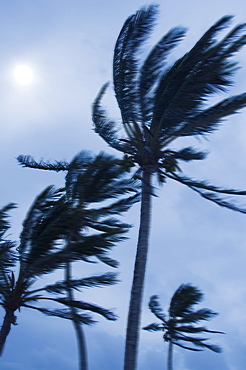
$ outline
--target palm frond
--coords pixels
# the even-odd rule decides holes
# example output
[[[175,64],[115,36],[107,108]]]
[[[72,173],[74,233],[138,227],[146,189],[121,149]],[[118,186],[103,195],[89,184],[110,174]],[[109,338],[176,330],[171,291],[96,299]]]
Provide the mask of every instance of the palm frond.
[[[132,196],[118,200],[109,205],[110,206],[100,208],[99,212],[102,214],[105,212],[106,213],[109,215],[114,214],[120,214],[123,212],[127,211],[131,206],[140,201],[140,195],[141,194],[137,193]],[[130,225],[127,226],[130,227]]]
[[[3,237],[3,236],[8,229],[10,228],[10,224],[7,219],[9,218],[8,212],[17,207],[18,206],[14,203],[10,203],[0,209],[0,241]]]
[[[159,324],[155,323],[151,323],[153,324],[150,324],[142,328],[144,330],[152,332],[159,331],[163,331],[163,326]]]
[[[44,161],[42,158],[39,162],[35,161],[33,157],[29,155],[18,155],[17,160],[22,167],[25,167],[37,169],[55,171],[57,172],[62,171],[67,171],[70,164],[64,161],[54,161],[53,163],[48,161]]]
[[[16,244],[15,242],[10,240],[5,237],[6,232],[10,229],[10,223],[8,220],[9,216],[8,212],[17,207],[15,203],[10,203],[5,206],[0,209],[0,280],[2,285],[6,286],[6,282],[7,276],[10,272],[10,268],[15,266],[17,259],[16,253],[13,249]]]
[[[189,187],[194,187],[218,193],[226,194],[231,195],[246,195],[246,190],[231,189],[227,189],[211,185],[208,181],[204,181],[194,180],[194,179],[179,175],[175,174],[168,174],[168,177],[178,181],[183,184],[188,186]]]
[[[82,174],[86,172],[86,171],[93,161],[93,157],[91,155],[88,151],[81,151],[75,156],[69,164],[69,165],[65,180],[67,200],[70,202],[74,202],[77,197],[77,192],[78,177]]]
[[[202,349],[199,349],[191,347],[186,346],[177,341],[172,341],[173,344],[178,346],[184,349],[190,350],[196,352],[202,351]]]
[[[11,241],[7,241],[0,242],[0,281],[3,277],[3,275],[7,274],[10,272],[10,268],[14,267],[15,266],[17,261],[17,257],[16,253],[13,249],[16,245],[16,243]]]
[[[78,309],[87,310],[99,314],[109,320],[113,320],[113,321],[117,319],[117,317],[112,311],[90,303],[79,301],[75,301],[77,300],[72,301],[66,298],[55,298],[51,300],[53,300],[66,306],[70,307],[74,307]]]
[[[94,287],[98,287],[116,284],[119,280],[117,279],[117,275],[114,273],[104,273],[106,274],[92,276],[87,278],[77,279],[71,279],[69,280],[69,284],[70,288],[74,289],[79,290],[83,288]],[[45,286],[45,287],[41,289],[44,290],[50,293],[54,293],[58,294],[63,293],[67,290],[67,282],[63,281],[59,281],[54,284],[52,284]]]
[[[66,179],[66,184],[67,192],[69,192],[69,199],[73,199],[74,202],[78,201],[84,207],[88,204],[101,202],[108,199],[117,198],[125,193],[138,192],[138,185],[136,181],[126,177],[126,158],[118,159],[110,155],[104,153],[100,153],[89,162],[87,166],[82,166],[80,170],[69,170]],[[129,196],[129,205],[132,203],[131,199]],[[126,203],[127,205],[127,198]]]
[[[28,212],[23,224],[23,229],[20,236],[20,243],[18,250],[20,254],[20,258],[23,263],[27,263],[28,259],[30,266],[34,261],[50,252],[51,247],[53,247],[55,242],[60,236],[64,234],[63,225],[59,225],[59,222],[64,212],[64,202],[63,189],[56,189],[52,186],[49,186],[37,197]]]
[[[117,136],[117,124],[111,119],[109,119],[105,110],[101,105],[101,101],[104,94],[108,86],[108,82],[102,86],[102,87],[93,103],[92,110],[92,119],[94,124],[94,128],[95,132],[99,134],[106,142],[110,146],[122,152],[132,154],[131,148],[123,142]]]
[[[223,100],[215,105],[196,114],[192,117],[186,122],[182,123],[181,128],[174,132],[174,136],[190,136],[207,134],[212,132],[217,129],[218,125],[222,120],[230,115],[234,114],[246,106],[246,92]]]
[[[108,252],[119,242],[124,240],[126,236],[122,235],[127,232],[128,228],[123,225],[123,228],[119,223],[118,227],[112,228],[108,231],[89,235],[83,234],[78,240],[74,240],[70,245],[69,250],[63,246],[59,249],[55,250],[50,247],[54,245],[50,243],[56,239],[56,229],[53,235],[48,233],[47,240],[46,237],[46,233],[42,237],[39,244],[34,246],[32,249],[32,253],[28,253],[23,263],[25,267],[25,275],[30,277],[33,276],[38,276],[49,273],[65,265],[65,263],[68,259],[71,261],[76,261],[80,260],[88,262],[93,262],[89,259],[95,258],[113,267],[118,267],[118,262],[108,256]],[[68,220],[68,224],[63,224],[62,220],[57,231],[65,234],[70,231],[68,226],[72,224],[71,220]],[[38,248],[39,254],[39,258],[35,258],[35,250]],[[49,248],[45,247],[48,242],[50,244]],[[67,221],[65,217],[64,222]]]
[[[52,309],[54,310],[39,307],[26,304],[23,304],[23,307],[30,308],[38,311],[48,316],[57,317],[65,319],[72,320],[73,322],[74,319],[78,322],[84,325],[92,325],[96,323],[96,321],[92,319],[90,315],[86,314],[80,314],[76,313],[72,315],[70,310],[68,309]]]
[[[128,229],[132,227],[132,225],[124,223],[115,218],[109,217],[111,218],[103,218],[103,216],[106,216],[117,213],[113,209],[111,214],[111,208],[107,214],[106,213],[103,208],[103,212],[101,215],[101,210],[96,209],[95,212],[95,219],[90,219],[86,214],[85,223],[86,227],[90,227],[92,229],[103,232],[108,233],[124,233]],[[94,213],[93,211],[93,215],[94,217]]]
[[[218,196],[213,193],[204,192],[197,189],[198,188],[194,188],[192,189],[204,198],[222,207],[224,207],[231,210],[245,214],[246,214],[246,208],[242,208],[242,206],[236,204],[231,201],[225,200],[225,199]]]
[[[104,255],[105,254],[97,254],[97,256],[96,256],[98,260],[102,262],[111,267],[115,268],[119,267],[119,262],[114,259]]]
[[[203,308],[204,309],[197,310],[184,315],[181,319],[177,319],[177,322],[182,323],[182,322],[187,323],[196,323],[203,320],[209,320],[214,317],[218,315],[217,313],[209,309]]]
[[[188,314],[192,313],[192,309],[194,305],[200,302],[203,298],[203,293],[196,287],[190,284],[181,284],[179,288],[177,289],[173,295],[170,303],[169,312],[170,317],[184,317]]]
[[[157,13],[158,5],[151,5],[147,7],[143,7],[133,15],[128,18],[123,26],[115,45],[113,67],[114,87],[118,104],[122,114],[123,123],[137,122],[137,120],[139,113],[137,107],[138,100],[136,84],[139,66],[138,55],[141,47],[146,40],[152,30]]]
[[[182,132],[183,127],[187,125],[186,136],[188,132],[189,123],[199,112],[203,107],[204,102],[208,96],[219,90],[224,91],[227,86],[231,85],[231,78],[236,69],[236,63],[227,60],[235,53],[232,50],[236,51],[246,43],[246,38],[235,39],[238,35],[239,31],[243,31],[241,26],[232,36],[228,36],[226,41],[216,43],[214,39],[215,34],[223,28],[227,27],[230,16],[225,16],[212,27],[206,33],[189,52],[180,59],[169,69],[164,73],[156,90],[156,97],[154,123],[162,121],[162,130],[161,137],[166,138],[176,132]],[[211,132],[217,126],[217,120],[208,123],[207,130],[205,125],[200,133]],[[224,114],[221,118],[233,113],[246,104],[241,102],[236,108],[231,106]],[[227,51],[224,45],[231,42],[230,46]],[[199,122],[197,121],[197,131],[199,131]]]
[[[214,193],[218,193],[230,195],[246,195],[246,191],[244,190],[229,189],[225,189],[211,185],[205,181],[199,181],[195,180],[182,176],[172,173],[165,172],[165,176],[177,181],[187,186],[194,191],[204,198],[218,205],[232,210],[238,212],[245,214],[246,212],[246,208],[236,204],[232,201],[221,197]]]
[[[207,154],[207,153],[203,151],[199,151],[191,147],[187,147],[180,150],[181,151],[177,151],[174,153],[174,157],[180,160],[187,161],[198,160],[202,160],[206,158]]]
[[[206,343],[201,343],[201,342],[198,344],[195,343],[195,345],[196,345],[207,348],[213,351],[213,352],[220,353],[222,352],[222,348],[220,346]]]
[[[224,332],[220,331],[209,330],[205,327],[195,327],[191,325],[185,325],[181,326],[177,326],[176,329],[178,332],[193,333],[193,334],[205,332],[208,333],[215,333],[224,334]],[[177,320],[177,322],[182,322],[182,320]]]
[[[52,207],[59,198],[61,194],[61,190],[56,190],[53,186],[49,186],[35,199],[27,214],[25,219],[23,223],[23,229],[20,236],[20,245],[18,249],[20,254],[20,255],[27,250],[30,245],[29,243],[34,233],[35,228],[47,215]]]
[[[186,147],[181,150],[177,151],[169,150],[169,149],[162,151],[162,153],[161,157],[159,161],[159,166],[158,171],[157,171],[159,175],[163,176],[163,179],[161,179],[160,183],[164,182],[166,173],[174,174],[174,177],[177,171],[181,172],[181,170],[178,164],[178,160],[186,161],[187,162],[195,160],[201,160],[205,158],[207,154],[206,152],[202,151],[198,151],[191,147]]]
[[[156,295],[152,295],[149,302],[149,307],[151,311],[154,315],[165,323],[166,317],[160,305],[159,301],[159,297]]]
[[[148,56],[145,60],[142,66],[140,71],[139,84],[139,90],[140,100],[142,119],[143,122],[148,122],[152,116],[153,110],[153,97],[151,93],[157,82],[162,71],[167,57],[169,53],[185,35],[187,29],[180,27],[175,27],[166,34],[161,39],[153,48],[150,52]]]
[[[194,350],[194,348],[190,347],[189,348],[180,344],[179,340],[190,342],[194,345],[200,347],[204,349],[207,348],[213,351],[218,353],[222,352],[222,350],[219,346],[207,343],[204,343],[209,339],[207,338],[196,338],[192,337],[175,335],[174,338],[176,346],[178,342],[180,346],[187,349]]]

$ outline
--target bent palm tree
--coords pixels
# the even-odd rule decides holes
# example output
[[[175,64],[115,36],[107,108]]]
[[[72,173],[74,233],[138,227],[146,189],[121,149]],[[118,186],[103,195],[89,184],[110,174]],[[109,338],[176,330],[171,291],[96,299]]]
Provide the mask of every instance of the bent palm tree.
[[[114,274],[107,274],[80,279],[72,279],[70,271],[72,262],[80,260],[90,262],[91,258],[95,258],[111,266],[116,267],[118,262],[108,257],[108,251],[118,242],[125,238],[124,233],[131,227],[114,216],[126,211],[137,199],[136,191],[132,182],[124,178],[121,162],[110,156],[101,154],[95,158],[85,157],[84,153],[80,153],[69,168],[66,179],[66,188],[57,190],[49,186],[44,192],[39,195],[30,209],[24,222],[18,248],[19,274],[17,278],[8,269],[13,265],[15,256],[10,254],[10,242],[3,240],[0,251],[0,263],[3,268],[0,273],[0,305],[4,308],[6,313],[0,335],[0,352],[1,354],[12,324],[16,321],[15,312],[22,307],[31,308],[48,315],[72,320],[78,333],[82,333],[78,328],[78,324],[91,324],[95,322],[89,314],[83,314],[83,310],[95,312],[110,320],[116,320],[114,313],[97,305],[76,300],[72,294],[74,289],[78,290],[84,287],[101,286],[113,284],[117,281]],[[33,285],[38,278],[61,268],[65,268],[67,272],[65,280],[34,290]],[[6,220],[6,212],[14,206],[10,205],[0,210],[0,236],[2,236],[9,226]],[[62,304],[66,309],[48,309],[36,304],[44,300]],[[80,349],[84,355],[83,370],[86,366],[83,338],[80,336]],[[119,196],[134,190],[135,195],[119,198]],[[117,199],[106,204],[101,203],[110,198]],[[94,208],[90,207],[92,203],[97,203]],[[85,167],[81,167],[83,161]],[[54,297],[55,293],[59,297]]]
[[[158,296],[155,295],[150,298],[149,307],[151,311],[156,317],[162,321],[162,324],[153,323],[143,328],[144,330],[151,331],[163,331],[164,333],[163,337],[164,341],[169,343],[168,358],[167,362],[168,366],[168,370],[173,370],[173,361],[172,357],[173,351],[173,345],[176,345],[182,348],[194,351],[201,351],[206,348],[218,353],[221,352],[221,347],[207,343],[208,338],[196,337],[196,334],[203,333],[218,333],[222,334],[222,332],[209,330],[205,327],[198,327],[193,325],[199,322],[211,319],[218,314],[206,308],[194,311],[193,306],[201,302],[203,298],[203,293],[198,288],[188,284],[182,284],[175,292],[171,299],[170,305],[168,311],[168,318],[163,312],[159,303]],[[186,343],[190,344],[194,346],[187,346]],[[184,342],[184,344],[179,342]]]
[[[61,162],[48,163],[43,161],[35,162],[31,157],[19,156],[19,161],[22,165],[34,168],[67,172],[63,207],[58,218],[54,221],[59,228],[66,228],[64,239],[66,254],[66,260],[64,264],[64,282],[56,284],[53,288],[49,286],[49,292],[58,293],[66,293],[68,301],[74,301],[74,289],[78,288],[72,278],[72,264],[75,254],[78,253],[77,260],[81,259],[88,262],[90,256],[95,256],[101,261],[113,267],[117,267],[117,262],[106,255],[106,251],[112,248],[116,243],[125,238],[121,235],[127,231],[130,225],[120,222],[114,215],[118,216],[129,209],[138,199],[138,194],[135,182],[126,178],[125,173],[128,166],[125,160],[120,160],[102,153],[93,158],[86,152],[82,151],[73,159],[71,163]],[[84,370],[88,369],[84,335],[81,320],[78,320],[78,307],[70,305],[70,316],[75,329],[79,352],[79,369]],[[116,278],[112,275],[108,274],[101,277],[91,277],[85,281],[91,286],[96,286],[114,283]],[[125,194],[134,192],[133,196],[125,196]],[[66,226],[66,218],[70,220]]]
[[[0,354],[2,354],[4,346],[12,325],[16,325],[16,319],[15,312],[22,307],[31,308],[52,316],[73,320],[73,318],[70,312],[70,307],[75,307],[79,310],[76,316],[76,320],[85,324],[91,324],[95,321],[87,314],[83,314],[83,310],[94,312],[99,314],[110,320],[117,319],[114,313],[99,306],[74,299],[70,301],[66,296],[66,285],[60,282],[37,289],[33,289],[33,285],[38,278],[63,267],[68,258],[76,260],[108,252],[106,248],[99,246],[99,238],[103,239],[104,244],[112,244],[111,238],[105,243],[103,235],[97,236],[97,243],[94,247],[86,246],[79,253],[78,245],[68,254],[66,246],[62,247],[62,242],[66,233],[66,229],[71,226],[71,219],[77,219],[78,215],[71,214],[64,215],[63,202],[64,195],[50,187],[49,187],[37,198],[30,210],[24,223],[19,245],[17,249],[18,253],[15,257],[11,251],[11,246],[9,241],[3,240],[1,242],[0,264],[2,268],[0,274],[0,305],[5,309],[5,316],[0,332]],[[79,289],[84,286],[93,286],[93,278],[96,285],[108,285],[117,281],[114,274],[106,274],[101,276],[85,279],[71,280],[73,289]],[[66,309],[48,309],[37,306],[37,302],[42,302],[43,300],[50,301],[61,304]],[[10,270],[10,265],[14,267],[14,262],[19,261],[19,273],[16,279],[14,272]],[[52,297],[50,293],[60,293],[59,297]],[[2,209],[0,213],[6,212],[10,205]],[[118,236],[120,238],[120,234],[123,230],[120,230]]]
[[[221,206],[246,214],[246,210],[224,199],[222,194],[237,195],[245,195],[246,191],[240,191],[213,186],[204,181],[198,181],[179,174],[178,160],[188,161],[205,159],[205,153],[189,147],[174,151],[169,145],[179,138],[194,136],[204,136],[213,132],[222,120],[246,106],[246,93],[226,98],[212,106],[208,104],[208,98],[216,92],[225,92],[232,83],[232,78],[238,65],[230,58],[246,44],[246,36],[243,32],[246,24],[240,24],[233,28],[220,42],[215,39],[216,34],[228,26],[233,17],[225,16],[216,22],[198,41],[193,48],[171,66],[165,68],[167,55],[185,35],[185,28],[173,28],[154,46],[144,62],[138,53],[152,30],[157,11],[156,4],[141,9],[127,19],[120,33],[115,46],[113,66],[114,89],[118,105],[120,109],[125,137],[119,137],[116,123],[108,117],[107,113],[101,105],[101,100],[109,84],[103,86],[93,105],[93,118],[95,130],[110,146],[126,154],[131,161],[138,166],[136,176],[140,177],[142,182],[142,198],[139,234],[128,318],[125,355],[125,370],[134,370],[136,365],[141,309],[148,248],[151,214],[152,178],[155,173],[162,184],[169,178],[187,186],[205,198]]]
[[[90,159],[88,167],[88,157],[85,162],[84,152],[80,152],[71,163],[66,178],[67,200],[71,207],[75,207],[83,211],[83,228],[89,228],[113,234],[116,227],[117,233],[120,226],[124,232],[124,227],[129,227],[129,225],[119,224],[119,222],[111,217],[107,219],[110,215],[119,214],[126,211],[138,198],[138,193],[129,198],[117,200],[115,203],[112,198],[117,198],[126,192],[132,191],[136,191],[134,183],[124,178],[125,170],[125,165],[124,161],[115,160],[113,157],[106,155],[98,155],[93,162]],[[84,336],[81,324],[74,318],[73,323],[77,336],[80,358],[80,370],[87,370],[87,361]],[[65,273],[67,284],[68,299],[73,300],[73,291],[70,286],[71,272],[71,264],[68,258],[66,265]],[[79,232],[82,225],[74,226],[67,240],[68,247],[72,246],[73,239]],[[104,258],[102,261],[116,268],[117,265],[116,261]],[[95,202],[101,204],[95,209],[91,208]],[[76,308],[71,308],[72,315],[76,316]],[[103,201],[111,201],[106,207],[102,205]]]

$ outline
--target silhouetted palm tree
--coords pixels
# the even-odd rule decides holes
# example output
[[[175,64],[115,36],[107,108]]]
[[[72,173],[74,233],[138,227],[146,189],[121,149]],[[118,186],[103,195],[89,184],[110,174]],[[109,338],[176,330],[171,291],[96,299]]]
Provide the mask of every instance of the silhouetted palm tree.
[[[198,337],[195,335],[202,333],[221,333],[223,332],[209,330],[205,327],[201,327],[193,325],[201,321],[209,320],[218,314],[206,308],[195,310],[194,311],[193,306],[201,302],[203,298],[203,293],[196,287],[189,284],[182,284],[175,292],[171,299],[170,305],[168,311],[168,316],[165,315],[159,303],[159,298],[155,295],[150,298],[149,307],[151,311],[163,323],[153,323],[143,328],[144,330],[153,331],[164,331],[163,337],[164,341],[169,343],[167,366],[169,370],[173,370],[173,345],[176,345],[185,349],[196,351],[201,351],[206,348],[218,353],[221,352],[221,347],[207,343],[208,338]]]
[[[71,251],[67,251],[66,246],[62,247],[62,242],[71,221],[74,215],[71,213],[65,216],[63,212],[63,201],[60,192],[50,187],[49,187],[37,198],[30,210],[25,220],[18,248],[19,273],[16,279],[14,272],[10,270],[4,261],[10,261],[13,265],[13,257],[8,255],[11,253],[9,242],[4,240],[1,243],[1,259],[0,264],[6,266],[4,270],[1,270],[0,279],[0,294],[1,298],[0,305],[5,309],[5,315],[2,327],[0,333],[0,353],[2,353],[5,342],[12,325],[16,325],[16,319],[15,312],[22,307],[31,308],[42,312],[48,315],[56,316],[68,319],[73,319],[70,313],[70,307],[76,307],[80,310],[87,310],[96,312],[104,316],[109,319],[114,320],[116,317],[112,312],[95,305],[75,300],[68,300],[64,294],[56,298],[44,293],[58,292],[63,293],[67,291],[66,284],[62,286],[60,282],[37,289],[33,289],[33,285],[38,278],[63,267],[68,258],[75,260],[106,252],[106,248],[86,246],[79,253],[78,245]],[[62,304],[68,309],[46,309],[35,305],[39,302],[43,300],[52,301]],[[78,313],[77,320],[86,324],[89,324],[93,322],[89,315]],[[85,285],[84,279],[71,281],[73,288],[79,289]],[[116,280],[114,276],[105,276],[106,285],[111,280],[113,284]],[[5,211],[7,207],[0,211]],[[113,242],[109,239],[108,243]],[[59,224],[57,221],[59,217]],[[101,277],[103,283],[103,277]]]
[[[126,232],[130,226],[121,222],[112,215],[118,215],[128,210],[130,206],[138,200],[138,195],[136,183],[125,176],[128,169],[128,165],[126,161],[117,159],[112,156],[101,153],[94,158],[86,152],[82,151],[69,163],[56,161],[53,163],[42,161],[37,163],[31,156],[19,156],[18,160],[23,166],[47,170],[60,171],[66,171],[65,202],[66,209],[72,214],[76,215],[70,222],[67,228],[65,243],[67,252],[67,258],[65,264],[65,272],[64,281],[62,285],[63,292],[66,290],[68,300],[73,302],[74,298],[73,291],[75,287],[71,280],[72,268],[71,264],[73,260],[69,256],[74,254],[74,243],[78,244],[80,259],[87,261],[90,254],[82,256],[84,248],[91,248],[95,256],[103,262],[113,267],[117,267],[118,263],[114,260],[105,255],[104,251],[109,249],[119,241],[123,239],[122,233]],[[79,353],[79,368],[85,370],[88,368],[83,329],[79,320],[77,320],[77,307],[70,306],[71,317],[75,330],[77,338]],[[101,285],[116,280],[110,275],[106,275],[107,279],[101,280]],[[99,285],[99,277],[96,277],[94,285]],[[93,277],[90,277],[90,286],[93,286]],[[133,196],[125,196],[126,193],[133,193]],[[95,234],[90,234],[94,230]]]
[[[120,226],[118,222],[111,217],[106,219],[109,215],[124,213],[137,199],[138,197],[134,183],[130,180],[125,178],[125,162],[117,160],[111,156],[99,154],[93,162],[84,152],[80,152],[70,164],[66,178],[66,182],[67,200],[73,208],[83,209],[84,227],[112,233],[114,227]],[[80,360],[80,369],[87,370],[87,363],[84,336],[81,324],[74,319],[73,323],[76,333],[79,346]],[[66,263],[65,276],[67,283],[67,291],[69,300],[73,300],[73,291],[70,287],[71,271],[71,263],[68,258]],[[76,226],[70,230],[70,234],[67,241],[68,247],[71,246],[72,239],[78,234],[79,230]],[[132,197],[115,201],[114,203],[113,198],[118,197],[126,192],[134,191],[136,194]],[[104,262],[114,267],[117,265],[116,261],[103,259]],[[76,316],[76,308],[71,307],[71,313]],[[106,208],[101,203],[105,201],[110,201]],[[95,209],[92,208],[94,203],[101,204]]]
[[[169,146],[179,138],[204,136],[215,131],[223,119],[246,106],[246,93],[227,98],[212,105],[208,103],[208,98],[218,92],[225,92],[232,83],[237,64],[230,58],[246,44],[246,37],[243,31],[246,24],[239,24],[218,42],[215,37],[218,32],[229,26],[232,16],[225,16],[216,22],[198,41],[192,49],[170,66],[165,67],[167,55],[185,35],[185,29],[180,27],[171,29],[153,48],[144,61],[140,54],[141,48],[152,31],[157,12],[157,5],[142,8],[126,20],[115,45],[113,67],[114,90],[122,118],[123,138],[117,131],[119,127],[107,114],[100,103],[108,84],[103,86],[93,105],[93,119],[96,132],[113,148],[126,154],[133,164],[139,166],[136,175],[142,180],[142,199],[139,234],[128,318],[125,357],[125,370],[135,370],[139,335],[141,308],[149,239],[151,214],[152,178],[155,173],[162,184],[168,179],[175,180],[187,186],[205,198],[221,206],[246,214],[246,210],[224,199],[222,194],[245,195],[246,192],[212,186],[208,182],[191,179],[179,173],[179,160],[188,161],[205,159],[205,153],[190,147],[176,150]]]
[[[71,262],[82,260],[88,262],[95,257],[99,260],[111,266],[116,267],[118,263],[107,255],[109,250],[118,242],[124,239],[124,234],[131,226],[118,220],[118,215],[128,210],[131,205],[137,201],[137,192],[132,181],[125,179],[121,161],[117,160],[111,156],[101,154],[93,158],[82,152],[69,164],[66,179],[66,188],[57,190],[50,186],[38,197],[29,211],[23,226],[18,249],[18,258],[20,266],[20,271],[17,280],[12,272],[11,275],[7,264],[4,273],[1,274],[0,285],[1,304],[6,312],[3,326],[0,335],[0,345],[1,353],[11,326],[15,321],[15,311],[21,307],[32,308],[48,315],[55,316],[72,320],[75,325],[80,352],[80,367],[86,369],[85,347],[82,328],[79,324],[91,324],[95,321],[88,315],[80,312],[84,310],[95,312],[111,320],[115,320],[116,316],[113,312],[96,305],[76,300],[73,294],[74,289],[78,290],[84,287],[100,286],[113,284],[117,281],[114,274],[105,274],[82,279],[72,279],[71,274]],[[39,277],[65,267],[66,275],[64,280],[38,289],[33,289],[32,285]],[[42,300],[52,301],[64,305],[66,309],[47,309],[39,306]],[[5,216],[6,211],[13,206],[9,205],[3,209],[1,215]],[[135,191],[133,196],[123,196],[128,192]],[[7,257],[3,255],[0,263],[4,263]],[[6,221],[2,226],[3,232],[6,228]],[[110,199],[106,205],[102,201]],[[7,249],[5,253],[11,253]],[[54,297],[55,293],[59,297]]]

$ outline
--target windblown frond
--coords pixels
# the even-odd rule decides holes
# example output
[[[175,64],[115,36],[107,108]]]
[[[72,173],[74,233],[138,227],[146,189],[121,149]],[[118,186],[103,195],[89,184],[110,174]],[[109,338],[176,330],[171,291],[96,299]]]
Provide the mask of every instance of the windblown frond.
[[[81,151],[73,158],[69,165],[68,170],[66,176],[66,192],[67,200],[70,202],[74,202],[76,198],[77,199],[80,188],[78,190],[77,188],[78,182],[78,178],[79,176],[87,171],[89,166],[93,163],[93,158],[89,152],[85,151]]]
[[[107,199],[117,198],[121,195],[132,192],[137,193],[138,189],[137,183],[126,177],[126,166],[130,166],[125,159],[118,159],[110,155],[104,153],[100,153],[86,165],[85,164],[78,169],[69,168],[66,178],[66,186],[68,199],[72,198],[74,202],[78,201],[82,206],[82,204],[86,205],[90,203],[96,203],[101,202]],[[129,196],[129,204],[131,204],[131,199]]]
[[[188,186],[189,187],[194,187],[218,193],[226,194],[231,195],[246,195],[246,190],[231,189],[227,189],[219,187],[214,186],[208,183],[208,181],[201,181],[190,178],[183,176],[179,175],[175,174],[170,174],[167,176],[182,183]]]
[[[155,316],[164,322],[165,322],[166,318],[166,315],[164,314],[159,302],[159,297],[155,295],[151,296],[149,306],[149,307],[152,313],[156,315]]]
[[[194,323],[198,322],[202,320],[209,320],[214,317],[218,315],[217,313],[211,310],[205,308],[203,309],[202,309],[185,314],[185,316],[177,319],[177,323],[183,323],[181,322],[188,323]]]
[[[29,155],[18,155],[17,160],[22,167],[35,168],[33,169],[49,170],[58,172],[61,171],[67,171],[68,169],[69,164],[67,162],[63,161],[54,161],[53,163],[48,161],[44,161],[43,159],[38,162],[33,159],[34,158]]]
[[[195,180],[182,176],[172,173],[165,172],[165,176],[177,181],[187,186],[191,189],[196,192],[204,198],[211,201],[219,206],[227,208],[240,213],[246,213],[246,205],[245,207],[238,205],[230,199],[226,199],[218,195],[215,193],[219,193],[229,195],[246,195],[246,190],[227,189],[214,186],[205,181],[201,181]]]
[[[0,241],[3,237],[3,236],[10,227],[10,224],[7,219],[9,218],[8,212],[13,209],[16,208],[16,204],[14,203],[9,203],[9,204],[5,206],[0,209]]]
[[[246,208],[242,208],[242,206],[236,204],[230,200],[225,200],[227,199],[222,198],[215,194],[214,193],[204,192],[196,188],[194,188],[192,189],[203,197],[203,198],[208,200],[222,207],[224,207],[231,210],[245,214],[246,214]]]
[[[61,197],[63,193],[63,189],[56,189],[52,186],[49,186],[36,198],[32,206],[31,206],[23,223],[23,228],[22,232],[20,236],[20,244],[18,248],[21,258],[22,258],[24,253],[28,253],[29,255],[34,254],[33,258],[38,258],[42,256],[46,251],[50,249],[50,243],[47,243],[47,245],[43,244],[40,251],[38,246],[39,238],[38,234],[39,234],[45,231],[45,227],[50,229],[51,225],[47,221],[51,222],[52,219],[59,217],[60,214],[64,206],[63,202],[61,201]],[[51,234],[46,232],[46,234],[50,239],[54,240]]]
[[[101,104],[101,100],[108,86],[108,82],[102,86],[102,87],[97,96],[93,104],[92,111],[92,117],[94,125],[94,129],[96,133],[97,133],[105,140],[107,144],[115,149],[125,153],[132,153],[132,149],[123,142],[117,135],[117,124],[113,120],[108,118],[106,111],[102,108]]]
[[[116,98],[122,115],[123,123],[137,122],[139,117],[137,91],[138,93],[137,81],[139,64],[138,55],[140,49],[152,31],[157,12],[158,5],[151,5],[147,7],[143,7],[134,14],[128,18],[123,26],[115,45],[113,67],[114,89],[115,87]]]
[[[166,34],[161,39],[153,48],[144,62],[142,66],[140,71],[139,84],[139,91],[142,119],[145,124],[149,122],[152,116],[153,112],[153,89],[158,81],[166,61],[166,59],[169,53],[182,39],[186,33],[186,29],[181,27],[175,27]]]
[[[109,320],[113,320],[113,321],[117,319],[117,317],[112,311],[105,309],[101,307],[100,306],[85,302],[79,301],[70,301],[69,299],[65,298],[55,298],[51,300],[53,300],[66,306],[70,307],[74,307],[78,309],[87,310],[97,313]]]
[[[181,150],[174,153],[174,157],[181,160],[186,161],[198,160],[202,160],[206,158],[207,154],[206,152],[202,151],[198,151],[191,147],[187,147],[182,149]]]
[[[116,284],[119,280],[117,279],[117,275],[114,273],[104,273],[106,274],[92,276],[87,278],[77,279],[70,279],[69,282],[69,286],[74,289],[79,290],[83,288],[94,287],[99,287],[103,286]],[[45,286],[42,290],[44,290],[50,293],[54,293],[58,294],[63,293],[67,290],[67,282],[63,281],[61,281],[54,284],[49,285]]]
[[[38,311],[48,316],[59,317],[65,319],[72,320],[76,319],[76,321],[84,325],[92,325],[96,323],[96,321],[92,319],[90,315],[86,314],[82,314],[78,313],[72,314],[70,309],[55,309],[53,310],[30,305],[26,304],[22,305],[27,308],[30,308]]]
[[[146,330],[152,332],[159,331],[163,331],[163,327],[159,324],[155,323],[151,323],[153,324],[150,324],[142,328],[144,330]]]
[[[9,203],[9,204],[5,206],[0,209],[0,285],[2,281],[3,284],[7,283],[6,282],[6,275],[10,272],[10,268],[16,265],[17,256],[14,250],[13,249],[16,243],[12,241],[5,237],[6,232],[7,232],[10,227],[10,222],[9,224],[8,217],[9,217],[8,212],[13,209],[16,208],[16,204],[12,203]]]
[[[203,296],[202,292],[196,287],[195,287],[190,284],[182,284],[175,292],[171,300],[169,309],[169,313],[170,317],[184,317],[188,314],[192,313],[193,309],[193,306],[198,303],[202,300]]]
[[[6,274],[10,272],[10,268],[15,266],[17,259],[17,255],[15,251],[12,249],[15,247],[16,243],[12,241],[6,240],[7,241],[0,242],[0,281],[3,274]]]
[[[210,133],[217,129],[219,123],[226,117],[237,112],[246,106],[246,93],[238,95],[223,100],[217,104],[209,108],[202,111],[190,118],[188,122],[182,123],[181,128],[173,132],[174,136],[188,136],[201,135],[205,134]]]

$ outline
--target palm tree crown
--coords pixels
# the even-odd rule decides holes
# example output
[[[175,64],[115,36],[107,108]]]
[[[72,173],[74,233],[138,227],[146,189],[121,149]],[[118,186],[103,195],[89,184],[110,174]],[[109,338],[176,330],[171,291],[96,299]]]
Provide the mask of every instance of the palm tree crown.
[[[193,136],[203,136],[214,132],[225,117],[235,113],[246,106],[246,93],[226,98],[211,106],[208,101],[209,97],[219,92],[225,92],[232,84],[234,74],[238,67],[236,62],[231,60],[232,56],[246,44],[245,24],[240,24],[235,27],[221,40],[217,42],[216,37],[218,33],[229,26],[233,16],[224,16],[213,25],[198,41],[192,49],[170,66],[166,67],[166,60],[169,53],[185,35],[186,29],[179,27],[172,28],[152,49],[144,61],[140,57],[141,47],[149,36],[153,28],[158,9],[157,4],[142,8],[127,19],[120,33],[115,46],[113,68],[114,88],[117,101],[121,112],[122,122],[126,137],[122,138],[117,135],[117,123],[107,117],[107,113],[101,105],[101,100],[109,84],[104,85],[100,91],[93,105],[93,119],[96,132],[112,147],[129,155],[132,161],[139,165],[139,174],[145,169],[157,174],[160,182],[164,182],[166,178],[170,178],[186,185],[204,197],[220,205],[245,213],[246,210],[224,200],[218,193],[241,195],[246,194],[233,189],[224,189],[210,185],[206,182],[190,179],[177,173],[179,160],[188,161],[205,159],[206,154],[191,147],[175,150],[167,147],[179,138]]]
[[[168,311],[168,316],[164,314],[159,303],[159,298],[155,295],[150,298],[149,307],[151,311],[158,319],[162,321],[160,324],[156,323],[153,323],[143,328],[144,330],[151,331],[164,331],[163,337],[164,341],[169,343],[168,369],[172,369],[172,345],[176,345],[185,349],[196,351],[200,351],[207,348],[215,352],[221,352],[221,347],[205,342],[209,339],[205,338],[197,337],[197,334],[204,333],[223,333],[216,331],[208,330],[206,327],[194,325],[200,321],[209,320],[218,314],[206,308],[195,310],[194,311],[193,306],[201,302],[203,298],[203,293],[196,287],[189,284],[182,284],[175,292],[171,299]]]

